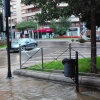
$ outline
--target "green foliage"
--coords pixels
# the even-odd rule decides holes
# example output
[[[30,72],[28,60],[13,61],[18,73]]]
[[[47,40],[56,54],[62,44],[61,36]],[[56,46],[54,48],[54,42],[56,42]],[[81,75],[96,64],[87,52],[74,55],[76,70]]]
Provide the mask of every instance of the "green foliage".
[[[50,26],[53,30],[53,32],[57,35],[61,35],[59,36],[65,35],[68,28],[70,27],[71,23],[72,22],[68,21],[68,18],[62,17],[60,17],[59,20],[59,22],[57,22],[53,20],[50,22]]]
[[[74,42],[74,39],[71,39],[72,42]]]
[[[52,28],[53,32],[56,33],[57,24],[56,23],[53,19],[50,23],[50,28]]]
[[[37,25],[37,23],[32,20],[28,20],[30,21],[23,21],[17,24],[15,28],[19,30],[20,31],[30,28],[36,29]]]
[[[82,43],[86,42],[85,39],[81,38],[78,40],[81,44]]]
[[[38,18],[39,18],[40,22],[44,22],[48,20],[57,19],[60,17],[68,17],[73,14],[76,16],[80,16],[80,20],[83,22],[87,22],[86,23],[87,28],[91,29],[91,11],[94,10],[96,11],[96,26],[100,27],[98,26],[100,26],[100,21],[98,21],[100,17],[100,0],[60,0],[61,1],[57,0],[21,0],[22,2],[23,3],[27,5],[32,4],[33,4],[37,7],[41,8],[41,12],[42,10],[41,14],[37,14]],[[68,6],[61,8],[63,7],[56,7],[58,6],[60,2],[64,2],[68,3]],[[92,7],[91,5],[93,1],[95,1],[95,3]]]
[[[0,0],[0,5],[2,8],[2,0]]]
[[[64,68],[62,64],[62,63],[61,59],[60,61],[51,62],[47,62],[43,63],[44,69],[43,70],[46,71],[60,70],[64,70]],[[90,63],[90,58],[80,58],[82,59],[78,59],[78,62],[79,72],[88,72],[89,74],[90,70],[90,65],[91,61]],[[32,66],[27,68],[27,70],[35,70],[42,71],[42,67],[41,68],[39,67],[43,65],[40,64],[40,66],[36,65]],[[100,71],[100,57],[97,57],[97,70]]]
[[[21,0],[21,2],[27,5],[34,4],[35,7],[41,8],[41,13],[39,13],[36,15],[38,18],[40,23],[45,23],[43,22],[49,21],[53,19],[59,19],[59,17],[65,17],[70,16],[71,12],[70,15],[68,11],[72,11],[71,10],[69,6],[67,7],[62,8],[58,7],[57,6],[57,2],[54,2],[54,0]]]
[[[56,34],[61,36],[66,34],[66,28],[63,26],[59,27],[58,27],[56,31]]]

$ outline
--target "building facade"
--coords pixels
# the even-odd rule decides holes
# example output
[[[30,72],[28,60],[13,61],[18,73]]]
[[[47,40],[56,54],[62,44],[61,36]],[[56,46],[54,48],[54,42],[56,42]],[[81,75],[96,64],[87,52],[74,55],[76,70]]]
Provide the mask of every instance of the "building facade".
[[[33,5],[25,6],[27,5],[21,4],[21,0],[12,0],[10,1],[11,7],[11,17],[9,19],[9,26],[10,26],[12,30],[14,29],[16,24],[19,22],[30,19],[34,19],[36,14],[37,13],[41,13],[41,9],[38,8]],[[72,23],[72,25],[69,30],[68,30],[66,35],[71,36],[80,36],[80,30],[81,32],[80,27],[80,22],[78,16],[77,18],[74,16],[75,17],[71,16],[70,20]],[[59,5],[59,7],[63,7],[67,5],[64,3],[63,3]],[[17,32],[17,30],[16,30],[12,31],[14,32],[14,31]],[[38,27],[39,29],[39,24]],[[33,35],[28,35],[31,36]],[[43,25],[42,27],[44,27]],[[32,32],[31,34],[33,34]]]
[[[33,5],[27,6],[23,4],[21,4],[21,0],[11,0],[11,4],[10,2],[11,6],[11,18],[13,25],[16,25],[16,23],[21,22],[21,21],[30,19],[35,18],[36,13],[41,13],[41,10],[38,8],[33,6],[35,5]]]

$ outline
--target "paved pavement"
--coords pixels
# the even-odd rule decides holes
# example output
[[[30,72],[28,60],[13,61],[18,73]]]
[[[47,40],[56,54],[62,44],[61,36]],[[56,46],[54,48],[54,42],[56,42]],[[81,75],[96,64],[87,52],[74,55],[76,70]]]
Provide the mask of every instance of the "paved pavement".
[[[24,69],[16,69],[18,70],[14,70],[13,73],[15,75],[24,76],[28,77],[39,78],[43,79],[56,81],[69,83],[74,84],[75,84],[73,80],[69,77],[65,77],[63,73],[61,72],[63,71],[59,72],[61,71],[57,72],[53,72],[53,73],[51,72],[47,72],[33,71],[28,70]],[[99,75],[93,74],[85,74],[85,75],[81,73],[81,75],[79,75],[79,85],[86,86],[86,87],[90,87],[100,89],[100,75],[98,74]],[[88,76],[85,76],[86,75]]]

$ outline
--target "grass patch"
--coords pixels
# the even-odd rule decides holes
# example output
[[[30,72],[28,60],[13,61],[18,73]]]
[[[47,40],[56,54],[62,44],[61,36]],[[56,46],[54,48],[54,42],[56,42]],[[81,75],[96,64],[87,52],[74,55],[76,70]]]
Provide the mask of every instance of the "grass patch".
[[[27,68],[27,70],[31,70],[42,71],[49,71],[50,72],[56,70],[64,70],[64,68],[61,60],[59,61],[47,62],[43,63],[43,68],[42,70],[42,67],[39,66],[42,66],[41,64],[39,65],[34,65],[30,67]],[[78,62],[78,66],[79,72],[83,72],[88,73],[90,72],[90,58],[81,58],[83,59],[79,59]],[[97,69],[100,73],[100,57],[97,57]]]
[[[6,43],[5,45],[0,46],[0,48],[6,48],[7,47]]]
[[[5,48],[6,46],[6,41],[0,40],[0,48]]]

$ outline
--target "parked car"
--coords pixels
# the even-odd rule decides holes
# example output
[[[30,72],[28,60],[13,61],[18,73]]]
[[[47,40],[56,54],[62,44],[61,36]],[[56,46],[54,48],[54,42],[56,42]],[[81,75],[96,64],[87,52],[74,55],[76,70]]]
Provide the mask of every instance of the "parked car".
[[[20,45],[22,49],[25,50],[30,50],[36,47],[37,45],[38,47],[38,42],[31,38],[21,38],[19,39],[14,39],[10,42],[11,48],[10,46],[10,51],[19,51],[19,50]]]

